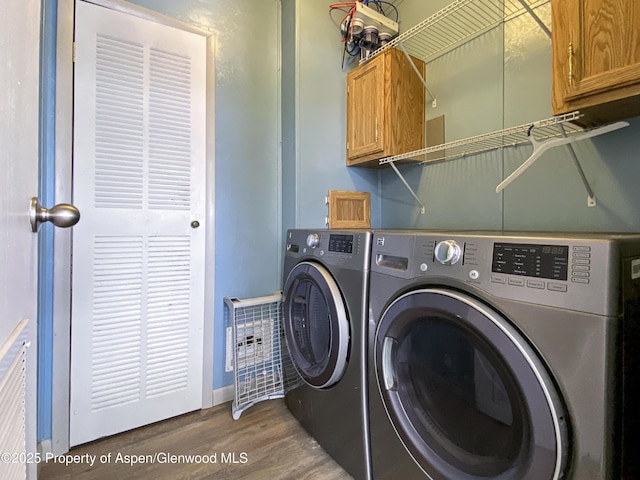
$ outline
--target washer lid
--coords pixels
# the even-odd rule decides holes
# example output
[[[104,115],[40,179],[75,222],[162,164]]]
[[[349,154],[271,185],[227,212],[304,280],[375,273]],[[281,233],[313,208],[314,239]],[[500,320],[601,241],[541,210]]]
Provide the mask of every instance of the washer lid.
[[[463,294],[443,289],[423,289],[405,294],[390,305],[380,319],[374,346],[375,366],[380,394],[390,419],[400,439],[417,464],[431,477],[461,480],[548,480],[560,478],[564,472],[568,455],[566,415],[558,394],[542,362],[519,332],[503,317],[477,300]]]
[[[284,330],[288,348],[294,365],[305,382],[315,388],[327,388],[339,381],[342,377],[346,369],[349,347],[349,324],[344,301],[335,280],[323,266],[310,262],[301,262],[292,269],[285,283],[283,303],[284,321]]]

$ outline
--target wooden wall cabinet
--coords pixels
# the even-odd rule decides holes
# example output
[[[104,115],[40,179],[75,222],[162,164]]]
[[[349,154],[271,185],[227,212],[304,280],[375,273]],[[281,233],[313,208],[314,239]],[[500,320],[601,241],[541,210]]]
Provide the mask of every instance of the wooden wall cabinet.
[[[403,51],[390,48],[347,73],[347,166],[379,167],[378,160],[382,158],[421,149],[424,145],[425,105],[425,88]],[[416,67],[424,73],[424,62],[414,58]]]
[[[557,115],[577,110],[585,114],[586,123],[604,123],[640,115],[640,0],[552,0],[553,114]]]

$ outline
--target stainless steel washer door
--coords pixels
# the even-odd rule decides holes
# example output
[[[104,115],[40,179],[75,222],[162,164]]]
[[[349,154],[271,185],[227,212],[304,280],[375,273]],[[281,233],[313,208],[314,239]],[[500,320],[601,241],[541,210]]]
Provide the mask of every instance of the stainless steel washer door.
[[[433,479],[481,480],[550,480],[560,478],[565,471],[568,451],[564,410],[554,385],[541,361],[522,336],[504,317],[472,297],[450,290],[433,288],[414,291],[399,297],[383,313],[377,328],[374,355],[379,388],[389,418],[402,442],[418,465]]]
[[[285,337],[294,364],[304,381],[315,388],[327,388],[339,381],[346,369],[350,341],[349,324],[345,304],[337,284],[328,271],[321,265],[309,262],[301,262],[292,269],[285,283],[283,304]]]

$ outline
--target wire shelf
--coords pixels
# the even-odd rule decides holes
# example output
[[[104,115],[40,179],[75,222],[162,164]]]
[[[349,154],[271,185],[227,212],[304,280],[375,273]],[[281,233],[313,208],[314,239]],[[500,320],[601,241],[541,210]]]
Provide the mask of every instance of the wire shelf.
[[[430,62],[442,55],[502,24],[525,13],[532,13],[534,9],[550,2],[550,0],[456,0],[443,9],[414,26],[371,54],[367,60],[372,58],[389,48],[401,46],[410,54],[426,63]]]
[[[381,159],[378,164],[383,165],[393,162],[411,160],[421,164],[447,160],[463,157],[506,147],[514,147],[519,145],[531,143],[531,136],[540,141],[552,138],[557,138],[563,135],[558,126],[562,125],[567,136],[578,133],[584,132],[584,128],[570,122],[578,119],[582,116],[578,111],[493,132],[433,146],[423,149]]]
[[[225,297],[224,300],[232,326],[234,383],[235,391],[232,406],[232,415],[236,421],[243,411],[261,401],[276,398],[282,398],[286,392],[297,385],[299,380],[287,349],[282,327],[281,292],[268,296],[241,300],[234,297]]]
[[[422,164],[447,160],[502,148],[509,146],[515,146],[529,142],[533,148],[532,154],[515,170],[496,187],[496,193],[500,192],[517,178],[549,149],[568,145],[575,165],[588,194],[587,206],[592,207],[596,205],[595,197],[572,147],[572,143],[605,134],[626,127],[630,123],[621,121],[586,129],[571,123],[583,116],[577,111],[567,114],[558,116],[465,139],[434,146],[424,149],[399,155],[384,158],[379,161],[380,165],[389,164],[409,191],[421,208],[421,214],[425,214],[426,208],[397,167],[395,163],[404,160],[416,161]]]

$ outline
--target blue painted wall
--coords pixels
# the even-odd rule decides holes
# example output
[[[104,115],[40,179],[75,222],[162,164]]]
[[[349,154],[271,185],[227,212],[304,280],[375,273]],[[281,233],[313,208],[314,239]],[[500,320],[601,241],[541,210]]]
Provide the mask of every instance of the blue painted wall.
[[[281,77],[282,121],[282,159],[281,168],[282,190],[282,238],[284,238],[287,229],[296,227],[297,204],[296,173],[296,69],[295,65],[296,51],[296,11],[295,0],[282,0],[281,46]]]
[[[306,0],[283,0],[284,22],[290,22],[293,14],[294,27],[286,30],[295,37],[282,40],[289,50],[293,44],[294,52],[288,52],[287,61],[283,67],[295,70],[286,77],[293,87],[283,91],[283,107],[293,108],[294,112],[284,110],[283,117],[291,122],[284,125],[283,132],[293,132],[295,149],[286,151],[283,161],[295,171],[295,178],[287,180],[294,183],[293,208],[285,204],[285,210],[294,210],[285,216],[288,221],[283,228],[300,227],[324,228],[327,209],[324,198],[329,190],[346,190],[367,191],[371,193],[371,225],[380,226],[380,206],[378,192],[379,175],[377,171],[368,169],[349,169],[345,168],[346,154],[346,75],[348,68],[342,69],[342,47],[339,25],[344,13],[338,11],[330,12],[329,2],[313,2]]]

